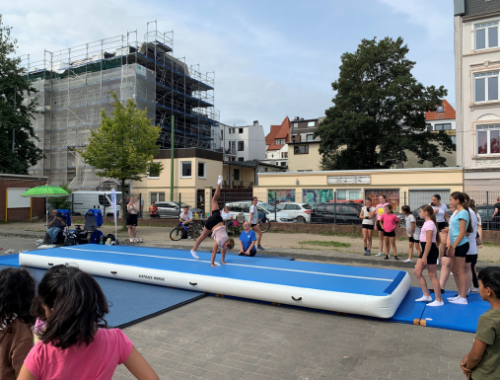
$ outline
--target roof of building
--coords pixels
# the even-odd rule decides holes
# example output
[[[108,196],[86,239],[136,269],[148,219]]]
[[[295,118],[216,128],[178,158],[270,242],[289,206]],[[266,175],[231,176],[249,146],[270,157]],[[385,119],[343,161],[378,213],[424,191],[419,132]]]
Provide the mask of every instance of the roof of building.
[[[268,146],[267,150],[278,150],[282,148],[284,144],[275,145],[275,139],[285,139],[285,143],[288,143],[290,139],[289,138],[291,126],[290,120],[287,116],[283,121],[281,125],[271,125],[271,129],[270,133],[266,136],[265,141]]]
[[[487,15],[487,14],[500,12],[500,3],[498,0],[494,1],[476,0],[455,0],[455,16],[459,15],[462,16],[472,16]]]
[[[429,111],[425,113],[425,117],[426,121],[441,120],[447,120],[456,119],[456,112],[455,110],[449,103],[446,99],[443,99],[442,103],[444,107],[444,112],[442,113],[438,113],[436,109],[436,111]]]

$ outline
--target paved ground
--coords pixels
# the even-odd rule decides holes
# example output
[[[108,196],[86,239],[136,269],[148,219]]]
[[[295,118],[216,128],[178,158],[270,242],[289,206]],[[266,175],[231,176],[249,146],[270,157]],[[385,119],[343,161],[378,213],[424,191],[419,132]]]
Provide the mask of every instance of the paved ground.
[[[459,368],[459,361],[472,345],[473,335],[465,333],[312,312],[212,297],[205,298],[125,329],[126,333],[155,369],[162,379],[245,379],[249,380],[270,379],[294,379],[381,380],[464,379]],[[320,261],[349,260],[356,265],[403,265],[392,261],[364,261],[361,255],[350,253],[274,248],[275,254],[298,253],[305,259]],[[44,232],[9,229],[10,233],[24,233],[33,237],[27,238],[7,236],[4,228],[0,232],[0,247],[12,248],[16,251],[35,248],[34,239]],[[127,370],[120,365],[113,379],[132,379]],[[265,235],[271,243],[275,238],[288,239],[293,235],[269,234]],[[319,240],[317,235],[306,235],[308,240]],[[192,243],[184,241],[176,244],[181,248]],[[454,289],[453,279],[449,280],[447,288]],[[417,286],[416,280],[412,274],[412,285]]]

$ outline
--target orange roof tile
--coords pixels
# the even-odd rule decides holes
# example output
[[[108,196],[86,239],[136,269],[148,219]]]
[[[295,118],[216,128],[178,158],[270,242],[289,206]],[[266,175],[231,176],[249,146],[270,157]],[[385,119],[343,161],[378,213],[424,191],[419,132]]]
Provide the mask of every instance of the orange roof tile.
[[[289,136],[291,128],[291,124],[288,115],[283,121],[281,125],[271,125],[271,130],[269,134],[265,137],[266,145],[268,145],[267,150],[279,150],[284,144],[276,145],[275,143],[275,139],[284,139],[287,144],[289,141]]]
[[[456,118],[456,114],[455,110],[449,103],[446,99],[443,99],[442,103],[444,107],[444,113],[438,113],[436,109],[436,111],[429,111],[425,113],[425,117],[426,121],[437,120],[454,119]]]

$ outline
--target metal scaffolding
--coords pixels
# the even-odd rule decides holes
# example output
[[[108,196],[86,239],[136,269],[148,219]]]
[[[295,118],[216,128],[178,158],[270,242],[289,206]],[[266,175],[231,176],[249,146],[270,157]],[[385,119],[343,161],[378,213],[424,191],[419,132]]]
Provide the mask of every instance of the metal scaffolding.
[[[142,42],[138,42],[137,31],[128,32],[124,35],[116,36],[53,52],[45,51],[43,60],[31,63],[29,55],[21,57],[25,71],[24,75],[39,92],[35,95],[37,99],[37,110],[44,112],[36,115],[32,125],[39,140],[35,144],[45,152],[46,158],[30,169],[30,174],[48,176],[51,184],[69,183],[72,189],[96,189],[102,185],[102,178],[95,175],[95,169],[86,165],[73,148],[84,148],[92,131],[100,127],[101,110],[111,113],[113,99],[108,91],[115,91],[122,103],[132,98],[140,109],[147,109],[147,116],[154,124],[163,127],[159,141],[162,148],[169,149],[172,136],[171,115],[175,115],[174,142],[176,148],[195,147],[211,150],[218,149],[213,130],[218,124],[219,116],[214,107],[214,73],[202,73],[187,66],[184,58],[180,59],[173,56],[173,31],[164,33],[157,30],[155,21],[147,23],[147,31]],[[154,24],[154,30],[150,30],[150,24]]]

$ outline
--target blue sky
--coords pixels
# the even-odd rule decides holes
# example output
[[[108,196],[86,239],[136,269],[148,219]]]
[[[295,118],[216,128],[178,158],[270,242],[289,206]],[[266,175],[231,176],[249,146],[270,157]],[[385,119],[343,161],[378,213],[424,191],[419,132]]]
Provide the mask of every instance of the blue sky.
[[[199,64],[202,72],[215,71],[215,106],[220,112],[220,120],[227,124],[248,124],[258,119],[267,132],[271,124],[279,124],[285,116],[311,118],[322,116],[331,103],[334,94],[330,84],[338,77],[341,53],[352,52],[363,38],[403,37],[410,49],[409,58],[417,62],[413,75],[425,85],[444,85],[448,90],[448,99],[454,106],[453,5],[452,0],[266,0],[164,0],[160,1],[116,0],[87,0],[83,3],[60,0],[24,0],[1,5],[5,24],[14,27],[13,34],[19,41],[18,54],[30,54],[32,60],[42,59],[44,49],[51,51],[121,34],[137,29],[140,37],[146,32],[146,22],[157,19],[159,31],[175,30],[174,57],[186,57],[188,65]]]

